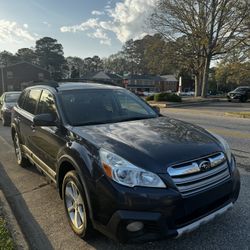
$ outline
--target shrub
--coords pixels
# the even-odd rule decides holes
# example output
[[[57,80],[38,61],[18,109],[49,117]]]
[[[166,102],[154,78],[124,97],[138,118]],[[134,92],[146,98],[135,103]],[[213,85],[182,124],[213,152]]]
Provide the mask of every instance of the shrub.
[[[150,95],[145,98],[147,102],[148,101],[153,101],[154,99],[154,95]]]
[[[160,94],[155,94],[154,97],[154,101],[159,102],[163,101],[176,102],[180,102],[182,101],[181,97],[175,94],[169,93],[158,93]]]

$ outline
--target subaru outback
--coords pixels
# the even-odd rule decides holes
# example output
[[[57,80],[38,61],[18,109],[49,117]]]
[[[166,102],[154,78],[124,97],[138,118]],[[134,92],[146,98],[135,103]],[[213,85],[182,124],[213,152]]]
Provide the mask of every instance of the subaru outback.
[[[233,207],[240,191],[240,180],[234,157],[226,141],[218,135],[210,133],[201,127],[165,116],[156,111],[140,98],[123,88],[94,83],[66,83],[59,85],[29,87],[23,91],[14,110],[11,132],[18,164],[24,167],[31,163],[35,165],[56,184],[64,205],[67,218],[73,231],[82,238],[89,237],[95,229],[115,240],[122,242],[133,242],[154,240],[169,237],[178,237],[193,230]]]

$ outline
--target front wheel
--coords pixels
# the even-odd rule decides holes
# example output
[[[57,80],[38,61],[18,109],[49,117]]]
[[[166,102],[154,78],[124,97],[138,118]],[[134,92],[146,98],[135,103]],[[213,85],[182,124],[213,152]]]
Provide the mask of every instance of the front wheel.
[[[68,218],[69,223],[71,227],[75,234],[82,238],[86,238],[91,235],[92,229],[89,217],[88,212],[87,204],[84,191],[78,175],[77,175],[76,171],[69,171],[65,176],[63,181],[62,192],[65,210]]]

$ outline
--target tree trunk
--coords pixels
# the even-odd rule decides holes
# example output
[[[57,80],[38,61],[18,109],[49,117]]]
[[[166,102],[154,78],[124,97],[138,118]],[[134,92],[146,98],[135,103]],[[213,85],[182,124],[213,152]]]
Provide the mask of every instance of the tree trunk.
[[[201,86],[202,86],[201,82],[201,78],[200,74],[196,74],[195,77],[195,97],[197,97],[201,96]]]
[[[207,98],[208,85],[209,71],[211,60],[211,56],[208,56],[205,60],[204,70],[203,74],[202,83],[202,91],[201,96],[205,98],[206,96]]]

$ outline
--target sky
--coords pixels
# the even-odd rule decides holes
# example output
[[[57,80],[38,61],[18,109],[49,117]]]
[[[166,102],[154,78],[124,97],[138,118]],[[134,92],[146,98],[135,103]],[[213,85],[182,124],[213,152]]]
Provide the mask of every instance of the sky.
[[[6,50],[15,53],[20,48],[29,47],[35,47],[35,41],[43,37],[48,36],[56,39],[63,45],[65,56],[78,56],[83,58],[96,55],[102,57],[106,57],[119,51],[127,40],[141,38],[147,34],[153,33],[148,27],[148,18],[153,11],[156,0],[0,0],[0,51]]]

